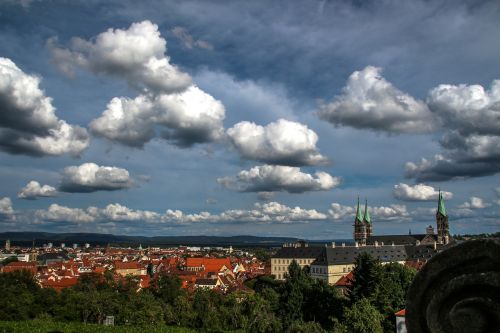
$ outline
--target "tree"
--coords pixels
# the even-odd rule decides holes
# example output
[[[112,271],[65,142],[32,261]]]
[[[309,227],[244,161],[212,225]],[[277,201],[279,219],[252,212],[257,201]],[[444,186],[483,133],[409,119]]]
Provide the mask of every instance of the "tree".
[[[177,297],[184,293],[181,287],[182,283],[180,279],[177,276],[169,275],[165,273],[160,273],[156,278],[152,280],[149,289],[153,295],[168,304],[173,304]]]
[[[287,327],[295,321],[302,321],[303,315],[302,308],[304,304],[304,293],[308,290],[311,283],[311,279],[301,268],[294,259],[288,268],[288,272],[285,276],[285,280],[280,289],[281,298],[280,299],[280,314],[282,318],[284,326]]]
[[[382,269],[380,263],[369,254],[364,252],[358,255],[355,262],[355,266],[353,272],[353,278],[354,280],[350,288],[350,298],[353,304],[354,303],[363,298],[370,298],[376,290],[382,278]]]
[[[377,285],[375,293],[371,296],[371,302],[384,317],[383,323],[384,331],[395,331],[395,317],[394,313],[405,307],[407,292],[416,273],[416,270],[397,263],[393,263],[382,266],[382,277],[380,283]]]
[[[374,306],[370,304],[369,299],[363,298],[354,303],[350,308],[345,308],[345,324],[347,327],[349,332],[358,333],[383,333],[382,323],[383,317],[377,310]]]

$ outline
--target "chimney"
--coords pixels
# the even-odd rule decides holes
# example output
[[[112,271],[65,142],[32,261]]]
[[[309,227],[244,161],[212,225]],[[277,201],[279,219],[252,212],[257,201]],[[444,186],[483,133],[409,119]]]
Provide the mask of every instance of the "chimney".
[[[392,241],[391,246],[393,246],[394,248],[395,244],[394,241]]]
[[[331,244],[332,248],[335,248],[336,246],[335,242],[332,242]]]
[[[343,241],[342,246],[343,247],[345,247],[345,243]]]

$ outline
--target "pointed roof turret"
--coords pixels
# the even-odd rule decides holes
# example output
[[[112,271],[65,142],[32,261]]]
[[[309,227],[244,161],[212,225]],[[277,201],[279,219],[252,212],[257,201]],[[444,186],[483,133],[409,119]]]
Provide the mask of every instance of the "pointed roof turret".
[[[358,197],[357,207],[356,214],[356,221],[361,221],[359,222],[363,221],[363,216],[361,210],[360,212],[359,201],[359,195]]]
[[[441,192],[439,189],[438,211],[438,213],[439,213],[443,216],[447,216],[447,214],[445,206],[443,197]]]
[[[364,214],[363,221],[369,223],[367,224],[371,224],[371,219],[370,215],[368,211],[367,204],[367,200],[365,200],[365,210]]]

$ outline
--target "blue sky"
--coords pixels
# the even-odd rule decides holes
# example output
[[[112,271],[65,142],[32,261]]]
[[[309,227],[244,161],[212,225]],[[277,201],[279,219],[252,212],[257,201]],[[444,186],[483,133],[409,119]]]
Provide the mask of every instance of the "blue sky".
[[[313,239],[350,238],[356,200],[367,200],[376,234],[423,232],[426,225],[434,224],[438,189],[444,191],[452,233],[494,232],[500,230],[500,60],[500,4],[496,1],[361,1],[160,1],[103,1],[9,0],[0,5],[0,231],[38,230],[59,232],[82,231],[148,235],[230,235],[295,236]]]

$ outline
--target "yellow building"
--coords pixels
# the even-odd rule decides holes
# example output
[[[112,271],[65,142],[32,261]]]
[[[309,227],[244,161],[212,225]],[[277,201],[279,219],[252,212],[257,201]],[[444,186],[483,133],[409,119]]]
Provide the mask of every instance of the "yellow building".
[[[303,242],[298,243],[290,244],[285,244],[271,259],[271,274],[274,275],[277,280],[284,280],[289,266],[294,259],[298,263],[301,268],[308,266],[320,255],[323,248],[321,247],[309,247],[307,243]]]
[[[402,245],[370,246],[346,246],[336,247],[334,245],[331,247],[325,247],[316,260],[311,263],[310,268],[311,277],[321,279],[330,284],[334,284],[343,276],[347,274],[354,269],[355,260],[358,255],[362,253],[367,253],[379,260],[382,264],[394,262],[404,264],[408,257],[406,247]]]

